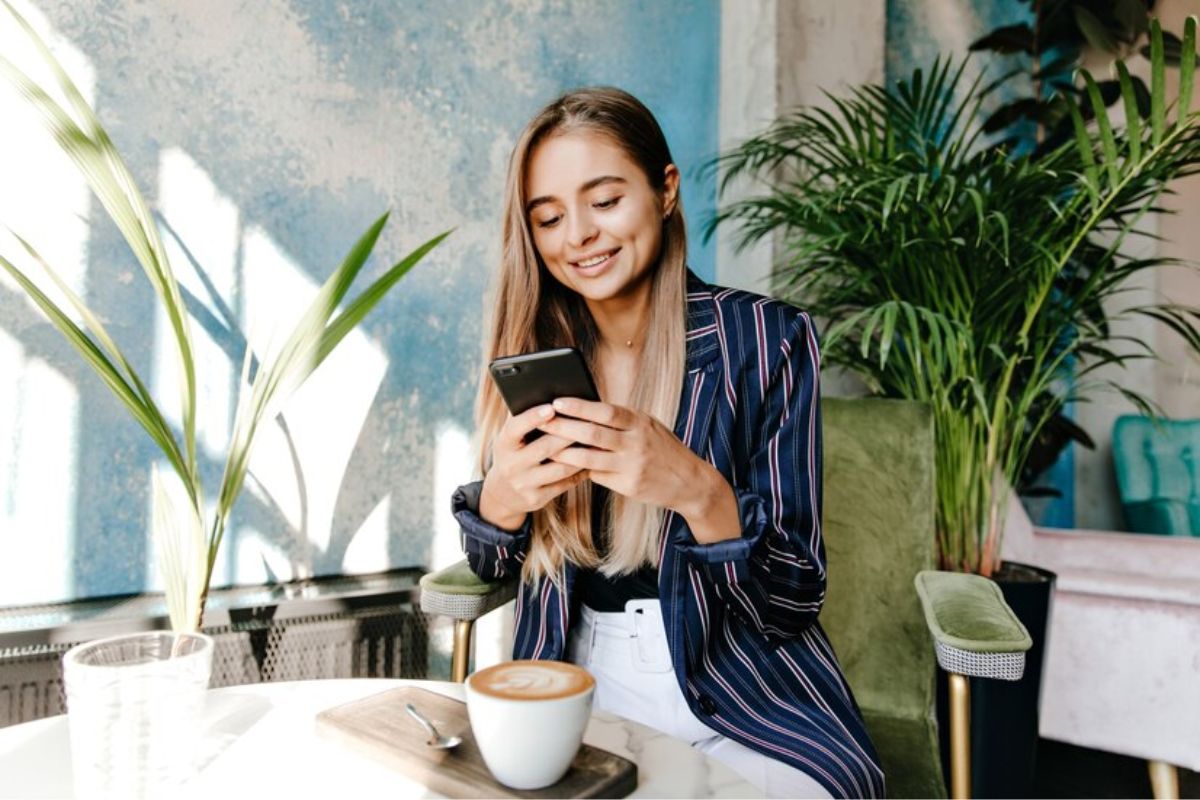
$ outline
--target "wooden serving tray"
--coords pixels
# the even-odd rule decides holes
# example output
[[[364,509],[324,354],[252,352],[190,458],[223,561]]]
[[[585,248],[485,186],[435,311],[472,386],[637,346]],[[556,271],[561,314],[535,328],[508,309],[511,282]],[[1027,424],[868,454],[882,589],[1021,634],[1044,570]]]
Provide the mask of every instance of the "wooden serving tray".
[[[408,777],[449,798],[624,798],[637,786],[637,767],[632,761],[584,743],[563,778],[555,784],[539,790],[515,790],[498,783],[487,769],[471,731],[465,703],[417,687],[401,687],[323,711],[316,716],[319,733],[388,764]],[[451,750],[439,750],[426,746],[426,732],[403,708],[408,701],[433,722],[443,736],[462,736],[463,742]]]

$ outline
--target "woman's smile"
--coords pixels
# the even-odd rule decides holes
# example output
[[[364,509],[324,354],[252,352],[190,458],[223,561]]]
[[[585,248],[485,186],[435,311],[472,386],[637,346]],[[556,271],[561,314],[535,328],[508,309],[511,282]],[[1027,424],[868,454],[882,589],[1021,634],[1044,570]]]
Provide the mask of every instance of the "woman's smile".
[[[576,273],[587,278],[596,277],[608,270],[616,261],[616,257],[621,251],[620,247],[610,249],[591,254],[570,262]]]

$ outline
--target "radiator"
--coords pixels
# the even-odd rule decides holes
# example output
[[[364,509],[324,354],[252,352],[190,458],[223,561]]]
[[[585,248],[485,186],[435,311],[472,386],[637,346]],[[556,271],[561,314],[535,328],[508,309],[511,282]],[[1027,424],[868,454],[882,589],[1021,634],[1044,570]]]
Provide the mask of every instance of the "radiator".
[[[270,681],[356,677],[423,678],[433,674],[444,676],[448,669],[448,654],[430,645],[431,621],[419,609],[419,569],[403,569],[372,575],[324,578],[278,585],[214,590],[208,598],[203,631],[214,638],[215,646],[211,688]],[[149,594],[0,609],[0,727],[65,712],[61,656],[74,644],[107,636],[169,627],[162,594]]]

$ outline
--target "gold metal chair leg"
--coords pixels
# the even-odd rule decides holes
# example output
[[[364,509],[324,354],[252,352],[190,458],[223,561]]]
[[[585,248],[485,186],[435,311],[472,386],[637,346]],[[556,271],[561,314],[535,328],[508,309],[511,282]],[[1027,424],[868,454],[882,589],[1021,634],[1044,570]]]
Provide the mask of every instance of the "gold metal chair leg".
[[[1166,762],[1153,760],[1148,762],[1148,769],[1151,782],[1153,797],[1157,800],[1180,800],[1177,769],[1175,765]]]
[[[471,638],[474,620],[455,620],[454,627],[452,652],[451,681],[460,683],[464,682],[467,676],[471,649]]]
[[[949,677],[950,725],[951,797],[957,800],[963,800],[971,797],[970,732],[970,691],[968,678],[960,674],[950,673]]]

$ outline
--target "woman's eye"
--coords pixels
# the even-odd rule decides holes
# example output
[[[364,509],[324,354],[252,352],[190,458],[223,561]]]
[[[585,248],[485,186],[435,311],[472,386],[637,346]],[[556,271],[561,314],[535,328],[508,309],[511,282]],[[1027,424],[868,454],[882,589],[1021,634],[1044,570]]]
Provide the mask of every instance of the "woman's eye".
[[[620,199],[619,197],[598,201],[592,205],[598,209],[606,209],[614,207]]]
[[[540,228],[549,228],[554,226],[560,219],[559,215],[554,217],[548,218],[536,221],[536,225]]]

